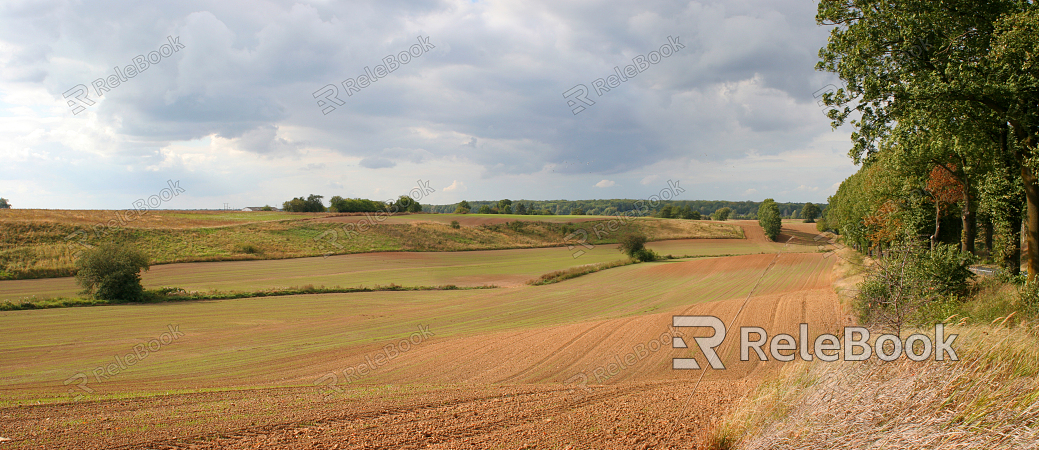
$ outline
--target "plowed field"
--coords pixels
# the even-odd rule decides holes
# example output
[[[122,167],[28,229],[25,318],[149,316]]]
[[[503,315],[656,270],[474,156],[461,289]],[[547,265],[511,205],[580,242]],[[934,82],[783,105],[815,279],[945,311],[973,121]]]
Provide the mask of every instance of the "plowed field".
[[[813,248],[811,253],[788,252],[638,264],[616,268],[551,285],[480,291],[389,292],[313,295],[217,301],[5,312],[0,315],[0,436],[14,440],[0,443],[0,448],[321,448],[502,448],[700,448],[718,418],[780,362],[738,361],[739,326],[761,326],[771,333],[797,333],[799,323],[808,323],[811,337],[837,327],[837,301],[830,287],[833,259]],[[699,385],[700,370],[671,370],[672,357],[696,357],[707,367],[699,351],[671,348],[671,335],[682,336],[689,343],[705,329],[671,328],[672,315],[715,315],[728,325],[739,313],[719,351],[727,370],[708,370]],[[124,358],[140,344],[169,333],[171,325],[181,334],[129,365]]]

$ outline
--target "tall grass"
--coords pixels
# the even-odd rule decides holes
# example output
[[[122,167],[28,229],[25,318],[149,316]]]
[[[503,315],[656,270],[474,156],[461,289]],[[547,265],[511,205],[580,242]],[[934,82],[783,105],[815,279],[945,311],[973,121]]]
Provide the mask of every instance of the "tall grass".
[[[777,377],[763,384],[728,416],[715,434],[714,445],[722,448],[769,449],[816,448],[891,448],[914,449],[960,448],[1033,448],[1039,437],[1039,327],[1026,322],[1010,327],[998,323],[994,325],[961,325],[947,328],[947,332],[961,335],[953,344],[961,361],[934,361],[914,362],[904,358],[888,363],[875,360],[863,362],[797,362],[784,367]]]

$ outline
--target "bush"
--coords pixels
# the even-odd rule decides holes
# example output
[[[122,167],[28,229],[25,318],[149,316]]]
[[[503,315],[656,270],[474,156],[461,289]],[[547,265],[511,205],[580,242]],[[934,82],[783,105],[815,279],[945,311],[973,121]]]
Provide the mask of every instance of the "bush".
[[[236,252],[240,253],[251,254],[256,254],[261,253],[261,250],[256,246],[252,244],[240,244],[235,247]]]
[[[638,259],[636,255],[639,252],[645,249],[645,244],[648,238],[644,235],[635,233],[633,234],[628,234],[621,236],[618,240],[619,245],[618,250],[626,254],[630,257]]]
[[[452,220],[450,224],[451,228],[455,229],[459,229],[460,227],[460,223],[456,220]]]
[[[970,265],[976,262],[976,258],[968,252],[961,252],[955,245],[939,244],[932,250],[928,252],[921,262],[921,269],[924,277],[936,283],[935,290],[941,294],[961,296],[967,294],[970,287],[969,283],[976,275],[968,269]]]
[[[1034,317],[1039,316],[1039,282],[1034,281],[1032,282],[1027,282],[1021,286],[1018,290],[1020,302],[1020,309],[1026,313]]]
[[[651,249],[643,248],[633,253],[632,257],[640,262],[644,262],[655,261],[662,258]]]
[[[76,263],[78,271],[76,277],[79,284],[84,288],[85,292],[97,299],[120,301],[141,301],[144,297],[144,291],[140,281],[140,272],[149,268],[148,258],[141,252],[128,247],[114,244],[106,244],[87,251]]]
[[[870,272],[859,286],[858,309],[861,322],[881,325],[899,332],[922,314],[931,315],[943,308],[941,304],[954,302],[967,293],[974,275],[968,268],[974,260],[973,255],[960,251],[953,246],[943,244],[930,251],[925,251],[918,246],[910,244],[903,244],[886,252],[885,256],[878,260],[877,267]]]

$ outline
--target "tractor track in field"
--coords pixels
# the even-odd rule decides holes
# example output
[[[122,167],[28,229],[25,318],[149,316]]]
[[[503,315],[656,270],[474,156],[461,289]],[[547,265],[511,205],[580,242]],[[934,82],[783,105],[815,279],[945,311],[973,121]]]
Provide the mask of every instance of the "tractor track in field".
[[[195,364],[232,346],[269,345],[271,339],[308,344],[321,342],[324,348],[291,347],[274,356],[248,355],[265,367],[242,366],[233,360],[209,367],[254,377],[229,382],[227,376],[182,380],[176,371],[137,376],[133,371],[104,385],[105,392],[154,392],[164,388],[189,393],[0,408],[0,435],[16,439],[0,445],[0,449],[26,448],[207,449],[494,449],[545,448],[559,449],[704,448],[717,421],[779,363],[737,360],[734,330],[741,326],[764,326],[770,334],[795,333],[799,323],[811,323],[811,334],[827,332],[841,320],[831,284],[832,262],[812,253],[783,253],[765,274],[756,293],[746,291],[774,257],[774,253],[641,265],[615,272],[620,275],[595,274],[576,282],[459,297],[440,304],[414,294],[385,301],[392,293],[364,297],[372,306],[340,312],[352,303],[328,303],[302,296],[294,305],[264,304],[255,311],[236,306],[233,310],[221,310],[232,302],[205,305],[205,313],[234,325],[237,335],[221,325],[207,332],[194,332],[147,363],[174,370],[181,361]],[[671,359],[691,350],[674,350],[662,333],[671,329],[672,315],[714,315],[728,324],[743,303],[746,308],[718,351],[728,370],[672,371]],[[372,307],[386,307],[381,314],[431,325],[436,337],[411,349],[367,378],[341,384],[336,395],[322,396],[321,385],[310,385],[317,375],[357,365],[378,354],[383,338],[409,332],[396,323],[369,317]],[[313,308],[312,316],[283,315],[285,321],[273,325],[263,321],[274,307]],[[44,350],[43,354],[93,355],[79,344]],[[24,314],[58,330],[49,312]],[[673,329],[686,339],[705,335],[706,329]],[[46,380],[45,392],[64,391],[61,380]],[[358,332],[369,337],[364,345],[349,344]],[[343,342],[330,344],[318,339],[330,332]],[[149,333],[152,326],[136,326],[123,333]],[[228,390],[190,393],[190,389],[232,387]],[[148,319],[154,312],[142,307],[133,311]],[[585,374],[582,384],[570,384],[574,374]],[[92,320],[110,326],[111,318],[98,316]],[[634,354],[636,361],[609,367]],[[38,364],[39,352],[24,364]]]
[[[667,386],[687,384],[685,379],[598,389],[590,394],[574,396],[568,388],[542,390],[510,394],[505,401],[501,395],[486,396],[461,400],[450,400],[361,412],[313,422],[307,425],[283,423],[260,427],[239,429],[217,435],[200,434],[181,438],[130,444],[113,447],[118,449],[149,448],[163,449],[254,448],[258,445],[273,445],[277,448],[333,448],[345,449],[358,448],[423,448],[435,444],[450,444],[483,436],[487,436],[533,423],[552,424],[544,420],[563,414],[610,401],[643,394]],[[363,436],[363,442],[354,442],[353,438]],[[358,422],[364,423],[361,427],[348,426]]]

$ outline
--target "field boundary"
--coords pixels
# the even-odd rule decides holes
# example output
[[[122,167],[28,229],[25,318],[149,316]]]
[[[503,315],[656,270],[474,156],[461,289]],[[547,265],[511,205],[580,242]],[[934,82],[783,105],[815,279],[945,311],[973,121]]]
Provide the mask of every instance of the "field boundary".
[[[158,290],[145,292],[146,300],[141,302],[128,302],[79,297],[80,298],[59,297],[15,303],[8,300],[0,303],[0,311],[8,311],[88,306],[98,306],[165,303],[170,302],[213,300],[225,300],[249,298],[318,294],[330,294],[395,291],[422,291],[497,289],[497,285],[465,286],[448,285],[432,286],[404,286],[391,284],[386,286],[378,285],[371,287],[360,286],[353,288],[331,287],[333,288],[307,286],[253,291],[233,291],[227,292],[213,291],[206,293],[188,292],[178,288],[162,288]]]

